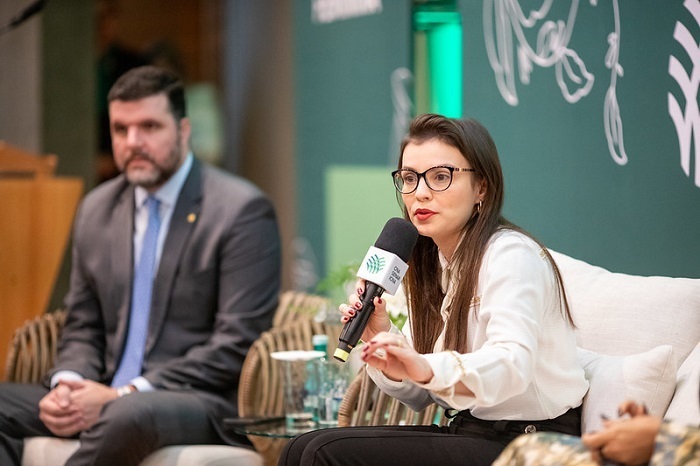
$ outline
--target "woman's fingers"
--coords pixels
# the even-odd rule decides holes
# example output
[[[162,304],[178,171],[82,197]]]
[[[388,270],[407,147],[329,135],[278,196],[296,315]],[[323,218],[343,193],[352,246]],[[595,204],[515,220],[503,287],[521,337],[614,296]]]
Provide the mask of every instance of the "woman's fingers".
[[[386,359],[388,353],[397,356],[404,354],[400,351],[411,349],[404,336],[388,332],[380,332],[363,345],[363,355],[369,356],[374,355],[382,359]]]
[[[338,308],[340,312],[343,316],[347,316],[351,317],[355,315],[356,311],[353,307],[345,303],[341,303]]]
[[[355,305],[361,301],[361,296],[363,295],[365,287],[365,281],[361,279],[356,282],[355,288],[355,292],[349,295],[347,299],[350,305]]]
[[[369,343],[377,345],[394,346],[404,347],[408,346],[406,340],[404,336],[399,334],[388,332],[380,332],[371,339]]]
[[[341,314],[341,322],[345,323],[349,321],[351,318],[355,316],[356,312],[356,308],[351,307],[347,304],[344,303],[339,305],[339,310]]]
[[[356,282],[356,286],[355,286],[357,293],[358,296],[362,296],[363,295],[366,283],[364,279],[360,279]]]

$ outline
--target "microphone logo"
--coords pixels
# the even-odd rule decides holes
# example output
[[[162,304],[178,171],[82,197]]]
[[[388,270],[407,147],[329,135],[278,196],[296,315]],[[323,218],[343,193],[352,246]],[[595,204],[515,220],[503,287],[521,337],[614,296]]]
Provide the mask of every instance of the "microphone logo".
[[[357,344],[374,310],[374,299],[381,296],[385,291],[393,296],[398,290],[400,283],[408,268],[407,262],[419,236],[417,229],[407,219],[393,218],[388,221],[374,245],[368,251],[364,258],[358,271],[357,276],[365,280],[366,287],[361,297],[362,307],[358,313],[346,322],[338,338],[339,342],[334,354],[334,358],[345,363],[351,351]]]
[[[388,251],[372,246],[369,250],[362,262],[357,274],[357,276],[375,284],[379,286],[393,296],[397,292],[400,282],[409,266],[398,256]]]
[[[380,272],[384,268],[385,264],[385,259],[375,254],[368,258],[366,266],[368,271],[373,274]]]

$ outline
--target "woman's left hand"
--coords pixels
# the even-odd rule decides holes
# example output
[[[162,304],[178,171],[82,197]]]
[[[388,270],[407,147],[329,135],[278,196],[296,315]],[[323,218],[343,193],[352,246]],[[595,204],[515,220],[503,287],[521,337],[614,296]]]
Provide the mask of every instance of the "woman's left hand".
[[[398,381],[406,379],[410,379],[418,383],[428,383],[433,377],[433,371],[426,360],[408,344],[404,336],[386,332],[376,334],[370,341],[363,343],[361,359],[369,365],[378,369],[391,379]]]

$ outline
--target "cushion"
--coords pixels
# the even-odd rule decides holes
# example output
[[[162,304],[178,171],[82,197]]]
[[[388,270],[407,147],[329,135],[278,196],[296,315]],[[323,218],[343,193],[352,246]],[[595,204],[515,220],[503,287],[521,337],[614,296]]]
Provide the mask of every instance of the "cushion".
[[[225,445],[177,445],[162,448],[151,454],[142,462],[140,466],[226,466],[230,465],[251,466],[264,466],[263,457],[252,449]]]
[[[603,354],[616,355],[626,355],[644,352],[661,345],[672,344],[679,365],[700,341],[700,279],[637,276],[611,272],[554,251],[550,251],[562,274],[571,309],[577,328],[576,334],[578,346]]]
[[[78,448],[80,444],[78,440],[71,440],[49,437],[32,437],[30,438],[25,438],[23,451],[22,466],[35,466],[58,465],[64,464],[67,460]]]
[[[665,416],[665,419],[671,420],[686,425],[692,425],[696,426],[700,425],[700,344],[698,344],[693,351],[683,363],[677,373],[677,381],[676,390]]]
[[[590,383],[590,388],[584,399],[582,418],[582,433],[599,430],[602,426],[601,416],[616,418],[619,404],[626,400],[631,400],[646,406],[650,414],[662,416],[665,412],[673,395],[676,383],[676,365],[673,349],[670,345],[662,345],[643,353],[625,356],[608,356],[579,348],[577,352],[578,361],[583,366],[586,376]]]
[[[177,445],[162,448],[154,452],[142,461],[140,466],[219,466],[228,465],[263,466],[264,462],[262,456],[250,448],[221,445]],[[40,466],[64,464],[80,445],[79,440],[71,440],[48,437],[33,437],[25,439],[22,462],[22,466]]]

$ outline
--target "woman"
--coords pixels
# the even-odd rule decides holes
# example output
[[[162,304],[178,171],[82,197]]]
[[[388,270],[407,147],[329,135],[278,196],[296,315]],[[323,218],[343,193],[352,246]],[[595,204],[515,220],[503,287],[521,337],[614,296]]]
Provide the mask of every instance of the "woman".
[[[414,120],[402,144],[398,170],[393,173],[394,182],[403,202],[404,215],[417,227],[420,236],[403,283],[409,304],[409,317],[404,334],[390,324],[383,299],[375,299],[376,308],[362,336],[362,356],[370,375],[381,389],[417,410],[436,400],[453,418],[450,426],[394,426],[322,430],[300,436],[288,444],[279,464],[470,464],[489,465],[512,439],[522,432],[549,430],[580,436],[580,405],[588,387],[582,368],[576,362],[573,327],[559,271],[545,247],[501,216],[504,188],[498,152],[487,130],[475,120],[455,120],[436,115],[421,115]],[[340,309],[344,323],[355,314],[364,283],[360,282],[358,289]]]

